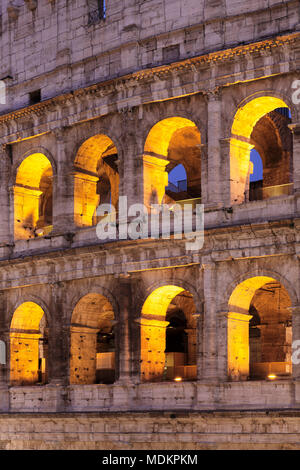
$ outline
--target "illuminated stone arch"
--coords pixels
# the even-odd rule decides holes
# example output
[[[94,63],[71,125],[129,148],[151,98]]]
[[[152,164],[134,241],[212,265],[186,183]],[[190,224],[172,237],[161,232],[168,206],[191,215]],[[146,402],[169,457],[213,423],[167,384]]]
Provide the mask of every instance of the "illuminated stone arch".
[[[67,304],[66,312],[65,321],[68,325],[71,325],[73,312],[76,306],[80,301],[84,297],[90,293],[96,293],[106,298],[111,305],[114,312],[116,321],[119,321],[120,309],[117,299],[119,294],[118,290],[115,291],[110,284],[111,283],[105,284],[100,283],[98,279],[94,278],[89,278],[86,283],[75,283],[72,287],[72,295]]]
[[[16,240],[33,238],[47,234],[52,230],[52,205],[53,183],[53,167],[49,157],[42,153],[37,151],[27,155],[18,165],[15,171],[14,198],[14,236]]]
[[[277,100],[278,105],[284,103],[284,107],[288,107],[291,113],[293,121],[297,121],[298,117],[298,113],[297,106],[294,105],[291,99],[291,95],[285,93],[281,90],[272,89],[274,90],[264,90],[253,93],[248,95],[243,98],[244,94],[239,95],[236,100],[232,110],[227,113],[229,118],[225,125],[226,132],[229,133],[232,131],[232,127],[237,113],[237,110],[245,108],[248,104],[257,99],[265,98],[263,99],[271,98]]]
[[[256,266],[251,269],[248,269],[244,272],[237,276],[227,284],[224,283],[223,288],[220,292],[220,298],[224,298],[224,302],[222,305],[223,310],[227,309],[232,295],[237,286],[248,280],[256,277],[261,278],[267,277],[268,278],[274,279],[280,283],[288,291],[291,301],[293,307],[299,305],[300,299],[293,285],[290,280],[275,269],[271,269],[267,266]]]
[[[143,304],[141,312],[141,316],[138,320],[140,327],[140,372],[142,381],[159,381],[167,379],[175,379],[176,376],[186,379],[195,379],[197,375],[196,357],[197,353],[197,331],[196,306],[192,294],[183,287],[172,284],[160,286],[156,288],[148,295]],[[187,340],[186,345],[186,351],[174,355],[171,351],[166,354],[166,347],[167,329],[170,324],[170,320],[173,314],[175,315],[179,312],[184,314],[186,322],[185,332]]]
[[[70,366],[70,384],[114,383],[116,377],[116,364],[114,334],[114,329],[116,322],[114,309],[108,298],[99,293],[91,292],[82,297],[76,304],[72,313],[71,326],[70,325],[71,337]]]
[[[168,185],[168,172],[173,168],[180,163],[184,166],[187,174],[187,193],[190,193],[191,197],[201,197],[201,153],[200,149],[201,141],[200,131],[194,122],[184,117],[174,116],[163,119],[152,126],[148,134],[145,142],[143,159],[144,177],[144,203],[149,209],[152,204],[161,204],[165,194],[165,189]]]
[[[74,204],[74,218],[76,226],[80,227],[91,226],[97,224],[97,216],[96,211],[99,204],[106,203],[108,198],[106,194],[104,195],[101,189],[101,178],[103,178],[104,185],[107,187],[107,183],[109,180],[110,191],[110,195],[109,199],[113,207],[117,210],[118,206],[119,192],[118,152],[118,151],[111,138],[104,134],[99,134],[89,138],[83,142],[78,151],[75,160]]]
[[[39,304],[32,301],[27,301],[20,304],[15,310],[12,317],[10,325],[10,381],[12,385],[32,385],[38,383],[46,383],[48,379],[48,324],[47,317],[44,310]]]
[[[13,185],[16,179],[20,165],[22,164],[22,162],[32,155],[39,154],[41,154],[46,157],[49,161],[51,165],[53,171],[53,175],[54,177],[57,173],[57,165],[55,160],[52,154],[46,147],[42,146],[35,146],[23,154],[22,155],[21,157],[17,159],[13,167],[13,169],[11,175],[10,184],[12,184]]]
[[[229,380],[246,380],[250,378],[267,378],[269,374],[288,376],[292,373],[291,356],[292,329],[291,324],[291,312],[290,308],[295,298],[280,280],[280,276],[262,275],[257,275],[252,277],[250,276],[237,283],[229,298],[228,305],[227,336],[228,374]],[[255,340],[251,338],[252,327],[256,330],[258,336]]]
[[[231,130],[230,149],[230,171],[231,193],[231,204],[237,204],[245,202],[249,197],[249,181],[250,175],[253,169],[250,160],[250,154],[252,149],[256,148],[264,160],[266,160],[262,152],[262,146],[254,140],[254,133],[257,126],[263,126],[268,117],[270,132],[272,127],[270,124],[274,118],[274,112],[280,108],[290,108],[282,98],[272,95],[269,92],[264,94],[254,95],[241,103],[234,117]],[[265,198],[283,194],[289,193],[290,189],[289,185],[285,187],[271,189],[270,185],[270,190],[263,193],[261,197]],[[286,163],[289,181],[292,175],[290,166],[292,162],[292,158],[289,154],[286,159]],[[278,136],[276,126],[274,122],[273,139],[275,143]],[[284,168],[281,168],[281,178],[285,185]],[[286,125],[287,132],[290,132]],[[276,183],[274,186],[281,186]]]

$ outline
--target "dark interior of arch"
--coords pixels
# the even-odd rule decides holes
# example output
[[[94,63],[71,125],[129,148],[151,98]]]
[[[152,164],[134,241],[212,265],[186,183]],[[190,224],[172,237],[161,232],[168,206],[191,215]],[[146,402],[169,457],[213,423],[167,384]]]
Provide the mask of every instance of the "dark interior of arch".
[[[187,334],[185,331],[187,324],[185,316],[182,310],[179,309],[167,314],[166,319],[169,323],[169,324],[166,330],[166,352],[177,352],[187,354],[188,351]]]
[[[250,378],[259,380],[264,379],[271,373],[283,378],[291,375],[291,348],[292,342],[291,317],[291,313],[289,309],[291,303],[289,295],[285,288],[278,282],[274,282],[266,284],[261,288],[256,291],[251,303],[248,313],[253,316],[249,323],[249,347],[250,369]]]
[[[169,163],[166,168],[169,173],[176,167],[181,164],[183,166],[186,173],[186,183],[183,185],[178,185],[177,189],[169,185],[166,189],[166,195],[175,200],[181,200],[201,197],[201,161],[200,138],[200,133],[197,127],[186,127],[176,130],[173,134],[169,144],[168,153],[168,159]]]
[[[290,112],[288,108],[279,108],[262,117],[255,126],[252,132],[250,141],[262,159],[263,165],[263,179],[250,183],[250,190],[249,199],[252,200],[264,199],[273,195],[281,195],[279,189],[271,189],[267,190],[266,188],[272,188],[282,186],[281,191],[285,192],[289,195],[289,186],[283,186],[292,183],[292,173],[293,169],[292,164],[293,159],[292,150],[292,133],[288,126],[291,122]]]

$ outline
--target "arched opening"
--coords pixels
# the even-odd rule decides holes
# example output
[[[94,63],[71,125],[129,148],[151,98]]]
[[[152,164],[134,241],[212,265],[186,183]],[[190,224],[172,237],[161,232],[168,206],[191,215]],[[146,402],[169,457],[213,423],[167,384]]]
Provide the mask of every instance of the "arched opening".
[[[144,154],[144,204],[150,209],[152,204],[171,203],[175,201],[179,202],[189,199],[197,199],[200,203],[201,193],[201,152],[200,147],[201,141],[199,129],[193,122],[187,119],[179,117],[172,117],[163,120],[154,125],[150,131],[145,143]],[[182,172],[183,178],[182,183],[178,179],[178,184],[173,184],[172,175]]]
[[[97,208],[102,204],[110,204],[118,211],[119,188],[118,155],[117,150],[111,139],[107,135],[99,134],[88,139],[82,144],[77,154],[75,161],[74,205],[74,218],[76,226],[81,227],[86,227],[96,225],[99,219],[97,212]]]
[[[22,385],[45,384],[48,380],[48,328],[45,314],[42,308],[37,304],[33,302],[25,302],[18,307],[15,311],[11,322],[10,333],[10,381],[12,385]]]
[[[188,192],[187,191],[187,174],[185,168],[182,164],[179,164],[172,168],[168,175],[168,185],[166,188],[166,194],[169,194],[178,195],[180,198],[180,194]]]
[[[228,319],[228,375],[231,380],[246,380],[251,379],[255,380],[266,379],[271,377],[280,378],[290,377],[292,371],[291,354],[292,340],[291,317],[291,301],[288,293],[282,284],[271,277],[257,276],[244,281],[237,286],[230,297]]]
[[[231,196],[232,203],[240,203],[250,200],[258,200],[292,194],[292,133],[288,126],[291,122],[291,113],[286,104],[279,98],[267,96],[253,99],[237,111],[232,128],[232,135],[230,148]],[[262,172],[259,179],[257,173],[262,163]]]
[[[158,288],[149,295],[144,304],[142,310],[142,315],[140,320],[141,336],[141,354],[140,358],[141,376],[141,381],[184,380],[195,380],[197,376],[196,356],[197,354],[197,321],[195,315],[196,310],[192,294],[186,290],[177,286],[169,285]]]
[[[114,327],[116,322],[113,309],[111,303],[102,295],[95,293],[90,293],[81,298],[75,307],[72,315],[71,332],[70,375],[70,384],[110,384],[114,382],[116,378],[115,367],[115,334]]]
[[[45,155],[40,153],[35,153],[25,158],[18,168],[16,178],[16,183],[14,187],[14,232],[16,240],[23,239],[28,239],[48,234],[52,229],[52,203],[53,181],[53,173],[51,163]]]
[[[250,151],[250,170],[249,193],[249,201],[262,199],[263,177],[263,163],[261,157],[255,148]]]

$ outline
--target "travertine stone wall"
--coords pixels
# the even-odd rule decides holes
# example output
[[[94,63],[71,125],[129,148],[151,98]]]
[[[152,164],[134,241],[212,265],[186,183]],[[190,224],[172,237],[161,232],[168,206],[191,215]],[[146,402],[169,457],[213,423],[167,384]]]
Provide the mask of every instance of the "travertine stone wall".
[[[300,226],[300,109],[292,99],[292,83],[299,78],[300,54],[299,1],[258,1],[108,0],[106,19],[88,25],[87,1],[40,0],[32,12],[22,0],[17,8],[8,8],[8,0],[1,1],[0,78],[7,84],[7,103],[0,110],[0,339],[6,343],[6,364],[0,364],[0,411],[11,413],[0,418],[0,445],[4,448],[71,448],[67,442],[72,436],[74,448],[93,446],[99,448],[112,445],[106,434],[116,424],[115,448],[122,447],[125,431],[130,437],[129,447],[149,448],[149,431],[158,438],[152,445],[170,448],[170,440],[163,426],[179,436],[177,448],[204,448],[228,446],[241,448],[246,440],[248,448],[297,447],[300,366],[293,363],[292,374],[284,379],[248,381],[249,351],[246,341],[249,330],[250,299],[247,308],[231,311],[228,303],[237,286],[249,279],[262,277],[274,280],[287,295],[279,309],[281,323],[288,322],[287,329],[271,327],[267,350],[277,334],[277,359],[290,361],[291,341],[300,340],[300,269],[299,256]],[[163,198],[167,179],[166,166],[179,162],[183,153],[193,196],[200,196],[205,210],[204,246],[191,252],[183,239],[99,240],[92,222],[107,156],[115,155],[106,172],[111,181],[112,202],[117,204],[118,196],[127,196],[129,204],[158,202],[150,197]],[[53,230],[45,236],[17,240],[15,235],[17,173],[26,157],[42,153],[51,164],[53,193]],[[47,384],[36,386],[17,385],[12,359],[22,355],[21,370],[31,371],[28,341],[17,345],[10,328],[15,310],[26,301],[40,306],[47,321]],[[189,365],[196,365],[197,375],[180,383],[157,381],[164,374],[166,313],[171,302],[186,312],[189,341]],[[114,321],[116,382],[110,385],[95,384],[96,334],[103,325],[97,315],[103,308],[85,304],[78,319],[76,307],[85,296],[98,295],[106,301],[105,318]],[[269,162],[265,173],[266,185],[291,183],[291,191],[266,200],[248,201],[249,153],[256,144]],[[167,288],[151,312],[142,309],[150,295],[166,285],[178,293],[189,292],[189,306],[178,297],[174,301]],[[253,303],[272,323],[277,297],[271,303],[253,291]],[[221,410],[254,410],[244,415],[199,414],[199,412]],[[71,412],[98,412],[106,412],[108,417],[85,416],[80,425]],[[273,114],[278,106],[290,107],[291,123]],[[29,93],[41,89],[41,102],[29,106]],[[38,417],[39,413],[55,413],[58,421],[54,432],[51,420]],[[161,413],[193,410],[193,414],[170,418]],[[38,413],[24,422],[16,413]],[[293,418],[279,413],[281,409],[294,411]],[[152,410],[160,413],[156,421],[147,413]],[[265,410],[277,409],[278,414],[265,416]],[[34,187],[23,182],[27,194]],[[35,443],[28,435],[36,430]],[[16,427],[22,421],[24,434]],[[27,334],[38,334],[38,326]],[[85,215],[88,223],[78,222]],[[233,443],[232,428],[237,432]]]
[[[31,414],[20,415],[14,414],[9,415],[3,414],[0,419],[0,449],[5,450],[60,450],[85,449],[110,450],[210,450],[214,449],[223,450],[299,450],[299,412],[273,412],[267,414],[263,412],[229,412],[191,413],[187,412],[169,413],[132,413],[72,414],[64,414],[36,416]]]
[[[234,46],[240,43],[248,43],[295,29],[299,23],[299,9],[297,0],[281,2],[274,0],[264,0],[258,4],[256,0],[247,3],[231,0],[215,2],[193,0],[188,3],[183,0],[149,0],[141,2],[137,0],[107,0],[106,19],[89,26],[88,19],[88,3],[84,0],[74,3],[61,0],[54,2],[43,0],[38,1],[36,10],[30,11],[25,1],[18,2],[19,7],[8,10],[9,0],[2,0],[2,44],[0,60],[2,74],[12,85],[8,107],[13,108],[28,105],[28,93],[41,88],[43,99],[117,76],[121,76],[136,70],[199,55],[203,53]]]

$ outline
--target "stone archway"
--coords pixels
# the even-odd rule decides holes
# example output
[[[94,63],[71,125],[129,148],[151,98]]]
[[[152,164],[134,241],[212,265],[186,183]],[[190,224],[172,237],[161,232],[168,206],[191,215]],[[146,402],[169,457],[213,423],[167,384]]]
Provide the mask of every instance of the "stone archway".
[[[53,182],[53,171],[51,163],[47,157],[41,153],[33,153],[24,159],[17,169],[14,191],[14,236],[16,240],[33,238],[48,234],[52,229],[52,204]]]
[[[107,187],[109,187],[110,195],[110,203],[116,210],[118,209],[119,189],[119,174],[117,162],[118,158],[117,148],[111,139],[106,135],[102,134],[98,134],[86,140],[80,147],[77,153],[75,161],[74,203],[74,218],[76,226],[81,227],[94,226],[97,222],[97,207],[103,203],[107,203]]]
[[[29,301],[21,304],[15,311],[12,318],[10,329],[10,381],[12,385],[32,385],[38,383],[46,383],[48,379],[48,328],[46,316],[43,309],[36,303]]]
[[[267,198],[290,194],[292,178],[292,135],[288,126],[292,120],[282,110],[290,110],[285,102],[279,98],[271,96],[261,96],[251,100],[239,108],[235,115],[231,131],[230,150],[231,204],[238,204],[250,200]],[[249,159],[253,148],[258,152],[263,162],[263,181],[256,191],[249,192],[249,180],[253,170],[253,166]]]
[[[155,124],[150,131],[145,142],[143,159],[144,161],[144,204],[149,208],[154,204],[160,204],[163,202],[170,202],[201,197],[201,149],[200,151],[201,138],[199,130],[195,123],[188,119],[176,116],[161,120]],[[186,171],[187,179],[187,187],[183,189],[179,187],[166,189],[168,186],[168,174],[173,168],[179,164],[183,165]]]
[[[196,359],[197,341],[197,325],[196,319],[193,315],[196,311],[192,294],[183,288],[175,285],[166,285],[157,288],[148,296],[143,305],[141,317],[138,321],[140,325],[140,372],[142,381],[156,381],[181,379],[196,379],[197,375]],[[181,337],[186,337],[186,345],[176,350],[171,350],[170,347],[171,342],[167,345],[168,328],[174,328],[176,325],[180,327]],[[179,326],[178,324],[178,319],[182,321]]]
[[[228,356],[228,376],[230,380],[265,379],[272,376],[289,377],[292,371],[291,357],[292,335],[290,306],[291,302],[288,292],[280,282],[270,276],[257,276],[243,280],[233,291],[228,302],[228,325],[227,334]]]
[[[90,293],[82,297],[76,305],[73,311],[71,325],[70,377],[70,384],[114,383],[116,377],[115,368],[115,348],[114,335],[115,317],[112,305],[106,297],[97,293]]]

